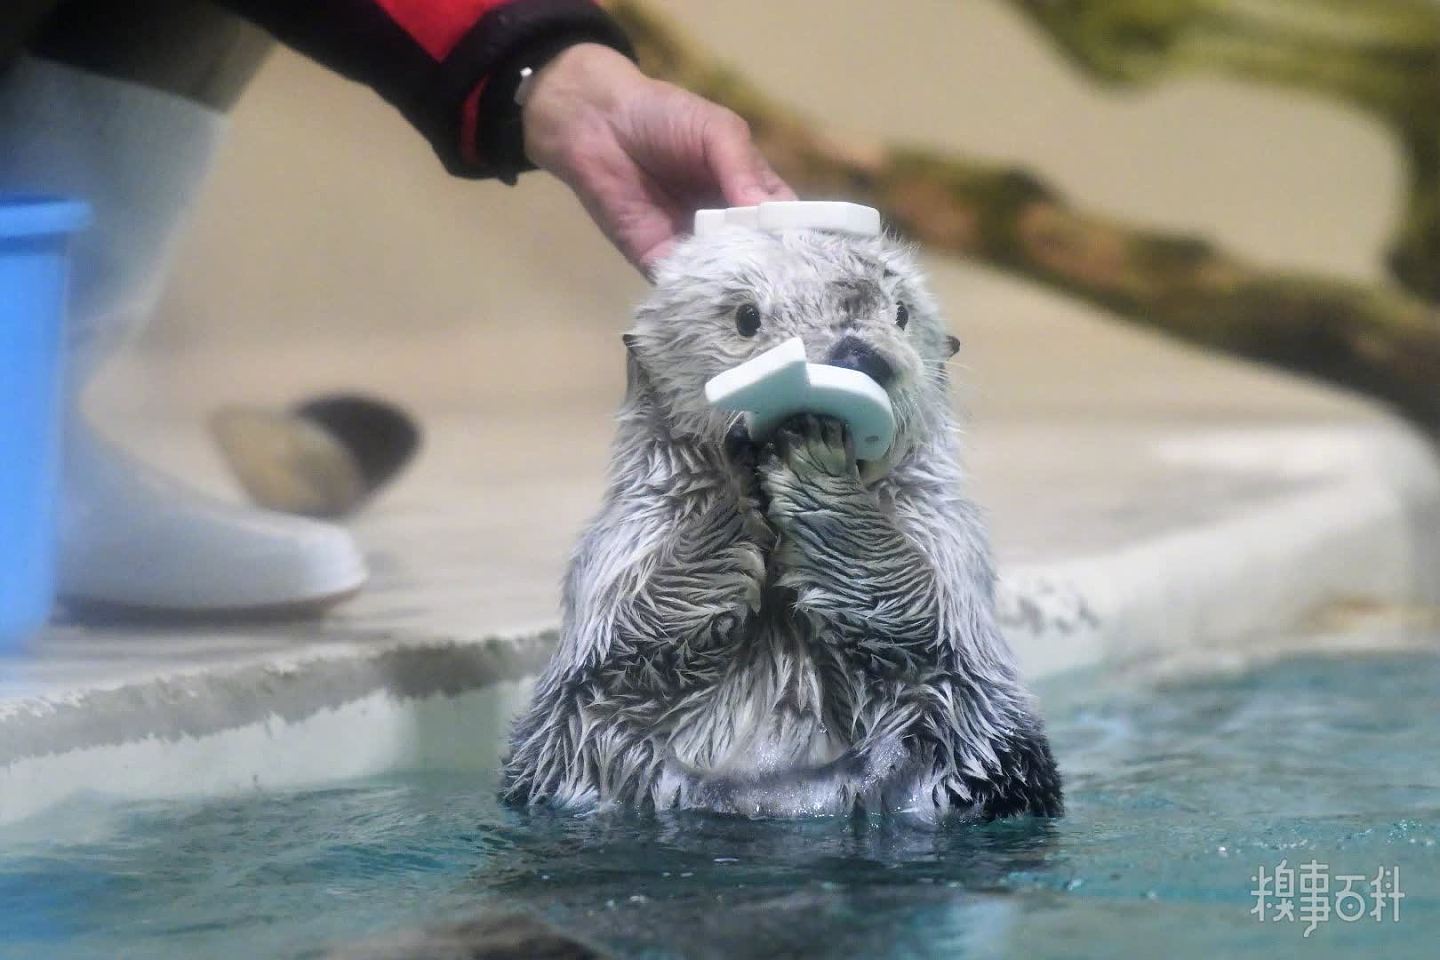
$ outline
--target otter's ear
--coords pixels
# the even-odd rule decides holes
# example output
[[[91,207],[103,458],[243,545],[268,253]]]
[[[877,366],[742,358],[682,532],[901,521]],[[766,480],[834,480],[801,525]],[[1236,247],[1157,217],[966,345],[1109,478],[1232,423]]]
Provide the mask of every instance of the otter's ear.
[[[956,337],[952,335],[947,335],[945,339],[947,352],[945,357],[951,358],[958,352],[961,346],[961,341]]]

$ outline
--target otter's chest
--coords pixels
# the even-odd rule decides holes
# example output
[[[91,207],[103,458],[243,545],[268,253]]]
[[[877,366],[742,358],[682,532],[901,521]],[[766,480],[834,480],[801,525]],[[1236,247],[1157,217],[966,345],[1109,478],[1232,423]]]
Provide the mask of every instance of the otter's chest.
[[[681,760],[693,769],[736,775],[759,774],[826,763],[839,757],[849,745],[841,735],[843,699],[836,687],[836,670],[825,662],[823,651],[795,622],[786,604],[766,603],[739,655],[704,707],[672,732],[671,745]]]

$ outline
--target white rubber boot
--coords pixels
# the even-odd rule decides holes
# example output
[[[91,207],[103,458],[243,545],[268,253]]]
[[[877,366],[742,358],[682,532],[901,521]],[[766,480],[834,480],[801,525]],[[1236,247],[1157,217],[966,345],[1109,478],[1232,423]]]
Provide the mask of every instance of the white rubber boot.
[[[152,314],[160,294],[174,242],[200,188],[225,122],[223,115],[179,97],[34,58],[18,61],[0,80],[0,190],[56,194],[87,200],[94,208],[94,226],[75,241],[67,351],[68,415],[61,512],[59,585],[62,599],[70,603],[182,613],[259,613],[320,607],[355,592],[366,580],[364,562],[348,533],[338,527],[212,500],[154,472],[96,436],[82,412],[82,391],[100,364]]]

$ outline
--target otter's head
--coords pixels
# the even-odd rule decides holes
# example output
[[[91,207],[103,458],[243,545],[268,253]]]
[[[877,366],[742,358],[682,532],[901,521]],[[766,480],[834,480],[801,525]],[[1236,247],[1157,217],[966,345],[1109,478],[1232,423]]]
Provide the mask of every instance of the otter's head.
[[[673,433],[721,442],[739,415],[710,408],[703,391],[707,380],[795,336],[803,339],[809,360],[863,371],[888,391],[897,421],[896,439],[886,460],[892,462],[949,426],[945,362],[954,354],[958,341],[948,335],[911,253],[887,237],[856,237],[803,229],[775,234],[729,226],[686,241],[658,266],[654,290],[637,312],[635,324],[625,338],[632,359],[632,389],[646,390]]]

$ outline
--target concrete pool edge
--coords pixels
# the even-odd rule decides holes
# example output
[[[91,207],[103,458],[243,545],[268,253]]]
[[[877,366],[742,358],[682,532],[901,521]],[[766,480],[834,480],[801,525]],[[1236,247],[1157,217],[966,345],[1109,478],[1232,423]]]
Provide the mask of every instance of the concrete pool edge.
[[[403,769],[484,769],[498,758],[507,717],[525,700],[531,678],[553,645],[553,632],[537,632],[480,638],[389,638],[366,647],[339,644],[256,661],[165,670],[148,677],[0,701],[0,823],[21,819],[86,790],[140,799],[309,786]],[[1085,557],[1005,566],[999,600],[1005,627],[1028,675],[1039,680],[1072,670],[1293,627],[1324,604],[1346,600],[1386,603],[1434,602],[1440,592],[1440,469],[1430,443],[1401,427],[1347,434],[1337,446],[1332,436],[1307,454],[1302,443],[1286,456],[1344,465],[1259,508]],[[1234,461],[1275,455],[1266,445],[1213,444],[1176,455]]]
[[[131,798],[224,794],[249,790],[311,785],[404,769],[471,769],[494,765],[509,717],[528,695],[530,681],[553,647],[553,632],[510,637],[404,643],[377,650],[288,659],[160,676],[114,686],[11,702],[0,715],[0,824],[22,819],[80,792],[95,791]]]
[[[1347,457],[1347,468],[1324,482],[1300,488],[1265,509],[1158,536],[1092,557],[1018,565],[1001,571],[1000,608],[1008,636],[1027,675],[1037,679],[1108,661],[1123,661],[1215,642],[1254,638],[1300,626],[1331,604],[1398,606],[1440,604],[1440,457],[1430,441],[1402,426],[1353,437],[1324,454]],[[1235,452],[1214,446],[1198,455],[1224,459]]]

